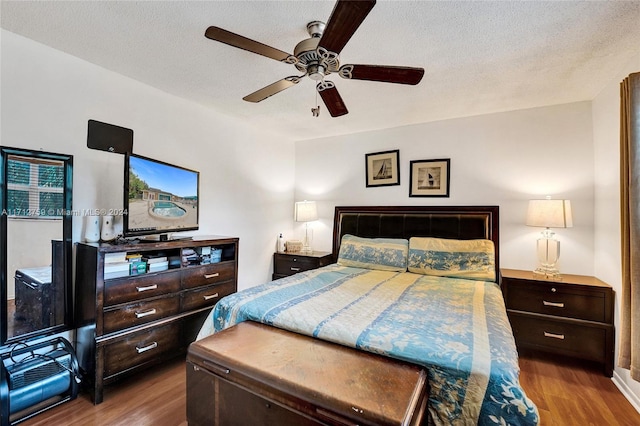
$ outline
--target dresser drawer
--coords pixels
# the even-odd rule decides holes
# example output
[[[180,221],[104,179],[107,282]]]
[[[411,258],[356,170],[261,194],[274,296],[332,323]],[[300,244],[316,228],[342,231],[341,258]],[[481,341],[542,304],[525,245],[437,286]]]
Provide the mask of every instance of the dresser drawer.
[[[581,319],[600,322],[606,322],[606,299],[603,291],[573,288],[561,284],[555,285],[551,283],[530,283],[526,281],[509,283],[506,303],[507,309],[531,312],[570,318]]]
[[[105,280],[104,302],[104,306],[119,304],[175,292],[180,291],[180,270],[165,272],[148,274],[109,280]]]
[[[104,333],[108,333],[150,322],[165,317],[179,313],[180,306],[180,299],[178,295],[174,295],[176,296],[160,298],[129,304],[121,307],[106,309],[104,313]]]
[[[607,326],[588,325],[530,316],[513,313],[508,313],[516,342],[518,347],[529,347],[549,350],[600,362],[604,362],[607,356],[606,352]]]
[[[191,288],[214,284],[235,279],[235,266],[234,262],[225,262],[202,266],[195,266],[184,269],[182,280],[182,287],[186,289]]]
[[[214,285],[199,289],[184,292],[182,296],[182,311],[188,311],[208,306],[212,306],[225,296],[233,293],[237,290],[234,282],[221,283],[223,284]]]
[[[165,326],[130,334],[128,338],[105,346],[104,369],[104,374],[106,378],[133,367],[153,360],[165,354],[173,352],[179,346],[180,338],[180,326],[178,322],[173,323]]]

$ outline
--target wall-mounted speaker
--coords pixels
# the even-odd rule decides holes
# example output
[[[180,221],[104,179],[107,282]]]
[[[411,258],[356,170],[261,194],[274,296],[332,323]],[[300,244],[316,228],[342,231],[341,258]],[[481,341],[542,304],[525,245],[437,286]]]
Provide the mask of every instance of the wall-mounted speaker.
[[[129,154],[132,152],[133,142],[133,130],[115,125],[94,120],[88,120],[87,148],[90,148],[114,153]]]

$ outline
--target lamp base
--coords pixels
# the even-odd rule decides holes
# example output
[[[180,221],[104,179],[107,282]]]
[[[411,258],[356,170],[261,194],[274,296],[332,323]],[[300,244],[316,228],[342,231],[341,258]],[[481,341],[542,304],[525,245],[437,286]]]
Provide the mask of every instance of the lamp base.
[[[534,275],[538,275],[547,279],[560,281],[562,278],[558,269],[552,266],[550,267],[540,266],[533,271]]]
[[[554,238],[554,234],[551,230],[547,229],[542,232],[542,236],[537,241],[537,254],[539,265],[534,271],[534,274],[542,276],[549,279],[561,279],[560,272],[556,266],[560,255],[560,242]]]
[[[305,235],[303,243],[303,246],[301,250],[301,254],[312,254],[313,250],[311,246],[311,241],[313,237],[313,233],[312,229],[309,229],[308,225],[308,221],[305,225]]]

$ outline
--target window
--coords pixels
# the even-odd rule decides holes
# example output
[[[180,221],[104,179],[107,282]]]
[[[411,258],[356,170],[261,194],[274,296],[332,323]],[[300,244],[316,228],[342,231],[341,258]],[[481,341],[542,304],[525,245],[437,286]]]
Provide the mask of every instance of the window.
[[[60,219],[64,214],[64,162],[62,161],[23,157],[15,155],[9,155],[7,160],[7,217],[39,219]]]

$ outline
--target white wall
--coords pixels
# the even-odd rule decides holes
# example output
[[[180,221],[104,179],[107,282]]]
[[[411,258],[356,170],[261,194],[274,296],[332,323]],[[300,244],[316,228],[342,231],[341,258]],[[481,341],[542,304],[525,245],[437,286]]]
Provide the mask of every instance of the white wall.
[[[571,199],[574,213],[574,228],[556,230],[562,245],[561,272],[591,275],[594,271],[593,195],[594,179],[593,139],[590,102],[577,103],[463,118],[320,140],[296,142],[296,200],[317,199],[320,219],[315,225],[315,248],[331,251],[333,207],[339,205],[500,205],[501,267],[531,270],[536,268],[535,245],[540,229],[524,226],[528,199],[548,196]],[[449,198],[409,198],[409,160],[451,158],[451,185]],[[400,149],[400,186],[369,188],[365,187],[365,153]],[[303,229],[295,228],[300,236]]]
[[[640,72],[640,55],[620,71],[593,101],[594,144],[595,160],[594,166],[595,174],[595,275],[612,285],[616,293],[615,311],[616,341],[616,349],[615,360],[617,365],[618,347],[620,340],[620,303],[622,294],[621,285],[621,238],[620,215],[620,170],[619,165],[620,145],[620,82],[628,75],[634,72]],[[629,371],[621,368],[616,368],[614,374],[616,383],[640,411],[640,384],[629,377]]]
[[[319,202],[320,219],[315,225],[314,248],[330,251],[333,209],[337,205],[415,205],[494,204],[500,206],[502,267],[529,269],[535,268],[534,244],[539,230],[523,225],[528,199],[549,195],[573,200],[574,228],[557,230],[562,244],[561,270],[566,273],[593,274],[613,285],[619,301],[620,293],[618,150],[618,82],[630,72],[640,71],[640,57],[635,60],[593,101],[457,119],[320,140],[293,142],[238,121],[3,30],[1,34],[1,145],[37,149],[74,155],[74,210],[122,207],[122,156],[86,149],[87,119],[95,119],[134,129],[134,152],[201,171],[201,233],[240,236],[240,289],[268,280],[277,233],[284,232],[287,238],[302,238],[302,228],[291,223],[293,200],[314,199]],[[408,198],[409,160],[451,158],[451,196],[447,198]],[[400,149],[401,186],[365,188],[365,153]],[[633,397],[640,400],[640,385],[628,378],[626,370],[616,369],[615,376]],[[82,239],[82,218],[74,218],[74,242]]]
[[[87,120],[94,119],[134,129],[134,152],[143,155],[200,171],[201,189],[201,230],[197,233],[236,236],[240,238],[239,268],[239,287],[244,288],[264,282],[269,278],[277,234],[291,229],[291,211],[293,203],[294,144],[278,135],[267,134],[245,122],[235,121],[224,115],[168,94],[25,38],[3,30],[1,34],[1,145],[70,154],[74,156],[73,208],[77,211],[99,208],[121,208],[123,203],[123,155],[87,149]],[[74,217],[73,240],[79,241],[82,235],[83,217]]]

